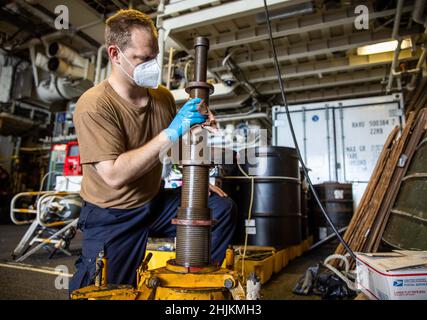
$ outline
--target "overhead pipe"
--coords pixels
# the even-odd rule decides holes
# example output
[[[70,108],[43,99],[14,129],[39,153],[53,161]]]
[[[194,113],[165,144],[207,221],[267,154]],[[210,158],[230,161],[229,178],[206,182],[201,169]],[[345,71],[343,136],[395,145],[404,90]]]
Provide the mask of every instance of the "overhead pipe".
[[[172,47],[170,47],[169,52],[169,57],[168,61],[167,74],[166,86],[170,91],[170,86],[171,76],[173,60],[173,54],[174,48]]]
[[[71,79],[81,79],[86,77],[86,73],[84,68],[73,66],[69,64],[63,60],[55,57],[49,59],[48,64],[48,68],[50,72],[53,72],[60,76],[65,77],[67,77]]]
[[[413,14],[412,13],[412,18],[414,21],[427,27],[427,18],[425,14],[423,13],[425,12],[426,0],[415,0]]]
[[[427,56],[427,50],[425,42],[422,46],[422,51],[420,57],[418,61],[415,69],[412,69],[415,71],[411,78],[411,80],[409,84],[407,86],[407,90],[412,91],[415,89],[416,79],[417,81],[418,75],[421,71],[422,72],[423,67],[425,63]],[[423,34],[427,34],[427,26],[426,28]]]
[[[157,57],[157,61],[159,65],[160,69],[160,77],[162,80],[163,75],[164,57],[164,55],[166,36],[164,28],[162,26],[158,26],[158,41],[159,53]]]
[[[244,116],[252,114],[259,110],[258,109],[258,108],[253,105],[252,105],[250,110],[246,112],[238,112],[230,114],[218,115],[219,117],[223,118],[223,119],[232,117],[237,115],[240,116]]]
[[[258,113],[254,113],[246,115],[239,115],[239,114],[232,116],[226,116],[222,117],[220,116],[216,116],[216,120],[219,124],[219,122],[224,122],[240,120],[262,119],[267,119],[268,122],[271,122],[271,120],[267,113],[259,112]]]
[[[37,9],[30,4],[30,2],[22,0],[15,0],[15,4],[16,3],[22,8],[23,8],[30,13],[41,20],[49,25],[50,27],[55,28],[55,21],[52,17]]]
[[[158,17],[157,17],[156,21],[156,25],[158,30],[158,41],[159,53],[157,57],[157,61],[160,67],[160,77],[162,80],[163,72],[164,58],[165,42],[168,35],[163,27],[163,19]],[[166,0],[161,0],[158,7],[157,8],[157,13],[159,14],[164,13]]]
[[[395,50],[386,91],[389,92],[391,91],[394,77],[400,76],[405,73],[413,74],[410,82],[407,87],[408,91],[413,91],[415,87],[416,81],[418,75],[422,70],[423,65],[426,59],[427,55],[425,44],[423,45],[421,54],[416,67],[413,69],[407,70],[403,72],[397,72],[396,67],[401,48],[402,39],[398,36],[398,32],[403,4],[403,0],[398,0],[396,12],[395,25],[394,23],[392,38],[397,40],[398,44],[396,50]],[[416,22],[424,25],[426,28],[424,33],[427,34],[427,20],[425,16],[423,17],[425,8],[426,0],[416,0],[414,6],[412,18]]]
[[[37,67],[35,62],[36,60],[36,55],[35,44],[31,41],[30,41],[28,49],[29,49],[29,53],[30,57],[32,70],[33,76],[34,85],[37,87],[39,84],[39,79]]]
[[[333,239],[337,236],[336,233],[333,233],[331,234],[309,247],[307,251],[310,251]],[[348,228],[348,226],[347,226],[338,230],[339,233],[341,234],[345,232]]]
[[[106,45],[104,44],[98,48],[96,60],[95,75],[94,83],[95,85],[99,83],[101,80],[101,74],[102,60],[102,56],[104,52],[106,49]]]
[[[51,58],[48,63],[48,67],[50,71],[55,72],[60,76],[69,77],[72,79],[82,78],[92,81],[94,80],[94,66],[89,59],[83,57],[78,53],[72,49],[58,42],[52,42],[47,46],[47,50],[48,54]]]
[[[85,68],[89,61],[88,59],[84,58],[78,53],[72,49],[58,42],[53,42],[49,44],[47,49],[49,58],[50,57],[55,57],[60,58],[65,60],[71,64],[78,67]]]
[[[55,41],[58,39],[70,38],[71,40],[75,38],[77,34],[77,36],[86,43],[92,48],[91,51],[96,50],[99,46],[98,42],[96,44],[92,41],[90,39],[85,33],[77,28],[71,27],[70,25],[70,29],[62,29],[45,35],[40,38],[41,42],[47,47],[48,47],[50,43]]]
[[[93,27],[99,24],[104,23],[104,18],[100,18],[100,19],[93,21],[83,25],[81,25],[72,29],[74,30],[72,31],[76,32]]]
[[[234,99],[214,100],[212,104],[211,102],[210,109],[212,110],[216,110],[233,109],[242,108],[243,103],[251,97],[247,94],[243,94],[245,95],[238,96]]]
[[[48,67],[49,58],[41,53],[39,52],[38,52],[35,58],[35,66],[40,68],[45,71],[48,72],[50,71]]]
[[[235,49],[231,49],[229,53],[225,56],[222,62],[222,65],[227,68],[243,87],[253,99],[258,100],[262,97],[262,95],[253,85],[253,84],[248,81],[242,69],[231,59],[232,55],[240,48],[233,48]]]
[[[397,47],[394,53],[394,55],[389,75],[388,82],[386,89],[387,92],[390,92],[392,87],[393,81],[395,75],[395,70],[398,59],[401,49],[401,44],[402,40],[398,35],[403,6],[404,0],[398,0],[398,2],[396,8],[395,22],[393,28],[392,34],[392,38],[398,41]]]
[[[415,89],[415,86],[418,75],[422,70],[423,65],[425,62],[427,55],[427,53],[425,45],[423,45],[422,52],[417,64],[416,68],[413,70],[415,71],[411,78],[411,80],[409,84],[407,86],[407,90],[412,91]]]

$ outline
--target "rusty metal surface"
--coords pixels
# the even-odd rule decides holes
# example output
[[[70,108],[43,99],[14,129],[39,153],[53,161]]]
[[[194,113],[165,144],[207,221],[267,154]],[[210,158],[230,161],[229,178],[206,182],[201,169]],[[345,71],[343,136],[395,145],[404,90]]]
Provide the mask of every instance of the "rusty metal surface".
[[[186,225],[205,226],[210,226],[215,224],[215,220],[198,220],[176,219],[172,219],[172,224],[182,225]]]

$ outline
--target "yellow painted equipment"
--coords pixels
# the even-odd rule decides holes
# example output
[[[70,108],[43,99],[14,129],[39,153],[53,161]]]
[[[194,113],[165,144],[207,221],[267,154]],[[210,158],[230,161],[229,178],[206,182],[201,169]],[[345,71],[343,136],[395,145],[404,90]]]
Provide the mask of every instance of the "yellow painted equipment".
[[[116,285],[106,284],[106,269],[102,270],[102,286],[93,285],[73,292],[72,299],[85,299],[96,300],[100,299],[115,300],[145,300],[149,299],[160,300],[218,300],[241,299],[245,298],[244,290],[240,284],[253,272],[259,277],[262,284],[266,283],[274,273],[278,273],[294,259],[308,249],[313,244],[313,237],[311,236],[298,245],[279,250],[271,247],[248,246],[244,264],[244,274],[242,274],[242,256],[234,253],[243,251],[242,245],[227,249],[226,256],[221,267],[211,266],[197,270],[191,270],[187,268],[174,265],[173,260],[175,256],[175,251],[165,251],[147,250],[146,258],[141,266],[137,271],[137,288],[127,285]],[[103,264],[106,268],[107,259],[103,257]]]
[[[151,259],[149,260],[148,265],[148,270],[156,269],[158,268],[165,267],[167,263],[167,261],[174,259],[175,259],[175,251],[168,251],[150,250],[146,250],[146,256],[151,253],[153,255]]]
[[[274,273],[278,273],[292,261],[297,257],[302,255],[313,243],[313,237],[311,236],[298,245],[293,246],[278,250],[273,247],[248,246],[246,256],[244,260],[244,268],[242,265],[242,257],[240,254],[236,256],[234,269],[239,273],[244,282],[252,271],[260,278],[261,284],[266,283]],[[243,247],[234,247],[235,251],[239,252],[243,251]]]
[[[152,270],[138,270],[138,290],[145,293],[146,298],[158,300],[179,300],[183,299],[190,300],[228,300],[233,298],[237,300],[245,299],[245,295],[243,289],[240,285],[237,273],[218,266],[210,266],[197,269],[184,267],[176,265],[173,260],[169,260],[166,267]]]
[[[71,296],[72,299],[107,300],[222,300],[227,300],[231,299],[240,300],[245,300],[245,293],[240,283],[238,273],[225,268],[211,265],[206,267],[198,268],[191,268],[180,266],[175,264],[174,260],[169,260],[165,267],[148,270],[148,263],[152,256],[152,253],[148,253],[146,258],[137,271],[137,284],[136,288],[126,285],[112,285],[106,283],[106,259],[103,257],[99,257],[103,263],[99,265],[103,268],[96,271],[103,276],[97,281],[95,285],[90,286],[74,291]],[[231,256],[230,251],[227,255]]]

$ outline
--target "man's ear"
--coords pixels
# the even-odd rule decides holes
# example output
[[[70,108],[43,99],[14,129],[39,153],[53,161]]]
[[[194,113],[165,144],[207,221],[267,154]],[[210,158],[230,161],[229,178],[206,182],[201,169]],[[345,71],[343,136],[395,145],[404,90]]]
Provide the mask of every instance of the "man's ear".
[[[118,62],[119,60],[119,51],[116,46],[112,45],[111,45],[107,47],[107,51],[108,55],[112,62]]]

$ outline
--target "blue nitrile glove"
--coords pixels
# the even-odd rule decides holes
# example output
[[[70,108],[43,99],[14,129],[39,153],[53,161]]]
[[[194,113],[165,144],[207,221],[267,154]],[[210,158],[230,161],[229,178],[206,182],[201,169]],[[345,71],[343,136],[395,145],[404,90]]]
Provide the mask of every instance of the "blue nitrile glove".
[[[205,122],[207,118],[207,115],[203,115],[199,113],[197,109],[198,107],[197,105],[203,100],[199,98],[195,98],[187,101],[184,105],[178,112],[167,129],[164,130],[169,139],[174,142],[187,132],[188,132],[191,127],[196,124],[200,124]]]

